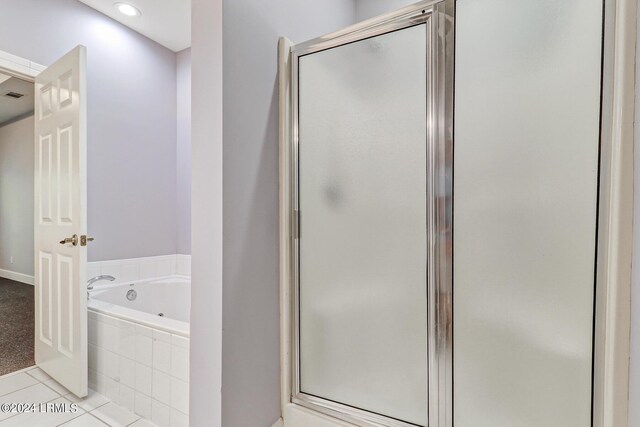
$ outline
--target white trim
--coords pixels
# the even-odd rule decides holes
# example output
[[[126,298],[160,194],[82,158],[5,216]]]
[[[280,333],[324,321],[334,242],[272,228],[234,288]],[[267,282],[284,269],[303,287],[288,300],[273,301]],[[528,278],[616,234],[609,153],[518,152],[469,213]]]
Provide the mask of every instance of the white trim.
[[[286,408],[290,405],[291,387],[291,364],[290,357],[291,339],[290,292],[289,286],[290,280],[290,247],[289,230],[291,206],[290,199],[290,184],[289,173],[291,169],[290,148],[290,51],[293,43],[285,37],[280,37],[278,45],[278,72],[279,94],[279,223],[280,259],[280,336],[281,394],[281,412],[286,421]]]
[[[35,78],[39,73],[43,71],[46,67],[42,65],[21,57],[0,50],[0,71],[6,71],[17,77],[26,77]]]
[[[34,276],[7,270],[0,269],[0,277],[12,280],[34,286]]]

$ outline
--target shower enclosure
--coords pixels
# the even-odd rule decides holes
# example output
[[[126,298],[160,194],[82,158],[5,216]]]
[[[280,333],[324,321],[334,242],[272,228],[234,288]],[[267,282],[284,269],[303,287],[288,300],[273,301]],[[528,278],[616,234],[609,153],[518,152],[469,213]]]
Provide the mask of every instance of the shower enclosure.
[[[615,199],[600,187],[613,184],[610,84],[613,70],[611,49],[606,47],[614,27],[610,16],[616,5],[598,0],[550,0],[515,2],[500,0],[424,1],[296,46],[281,40],[281,253],[285,426],[320,425],[472,427],[569,427],[602,426],[604,362],[600,358],[606,313],[597,302],[610,289],[601,267],[614,265],[602,243]],[[299,420],[311,413],[319,414],[325,424]],[[311,410],[287,417],[288,407]]]

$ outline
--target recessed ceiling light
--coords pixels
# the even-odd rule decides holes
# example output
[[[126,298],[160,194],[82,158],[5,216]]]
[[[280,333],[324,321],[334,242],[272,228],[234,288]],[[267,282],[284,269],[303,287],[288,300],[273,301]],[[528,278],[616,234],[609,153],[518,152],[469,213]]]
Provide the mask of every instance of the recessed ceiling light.
[[[140,16],[141,14],[140,10],[133,6],[127,3],[118,2],[113,5],[123,14],[130,17]]]

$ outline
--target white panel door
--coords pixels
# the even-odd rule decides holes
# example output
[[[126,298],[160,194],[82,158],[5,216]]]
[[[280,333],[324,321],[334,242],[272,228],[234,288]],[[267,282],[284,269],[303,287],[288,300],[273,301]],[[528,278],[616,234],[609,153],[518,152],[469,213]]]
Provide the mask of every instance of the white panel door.
[[[35,107],[35,361],[38,366],[79,397],[87,396],[87,345],[86,248],[81,243],[81,236],[86,235],[86,47],[80,45],[36,76],[35,89],[36,98]],[[74,241],[65,243],[66,238]]]

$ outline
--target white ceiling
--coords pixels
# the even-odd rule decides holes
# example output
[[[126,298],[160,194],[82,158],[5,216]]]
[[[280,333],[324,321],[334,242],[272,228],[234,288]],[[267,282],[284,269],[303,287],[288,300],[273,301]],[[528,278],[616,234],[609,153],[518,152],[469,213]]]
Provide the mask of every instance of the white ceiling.
[[[191,46],[191,0],[78,0],[168,48],[176,52]],[[141,16],[133,17],[125,16],[116,9],[114,3],[119,1],[130,4],[141,11]]]
[[[18,117],[26,115],[34,110],[34,87],[33,83],[24,81],[17,78],[0,74],[0,125],[1,125]],[[10,92],[15,92],[25,95],[18,99],[6,96]]]

